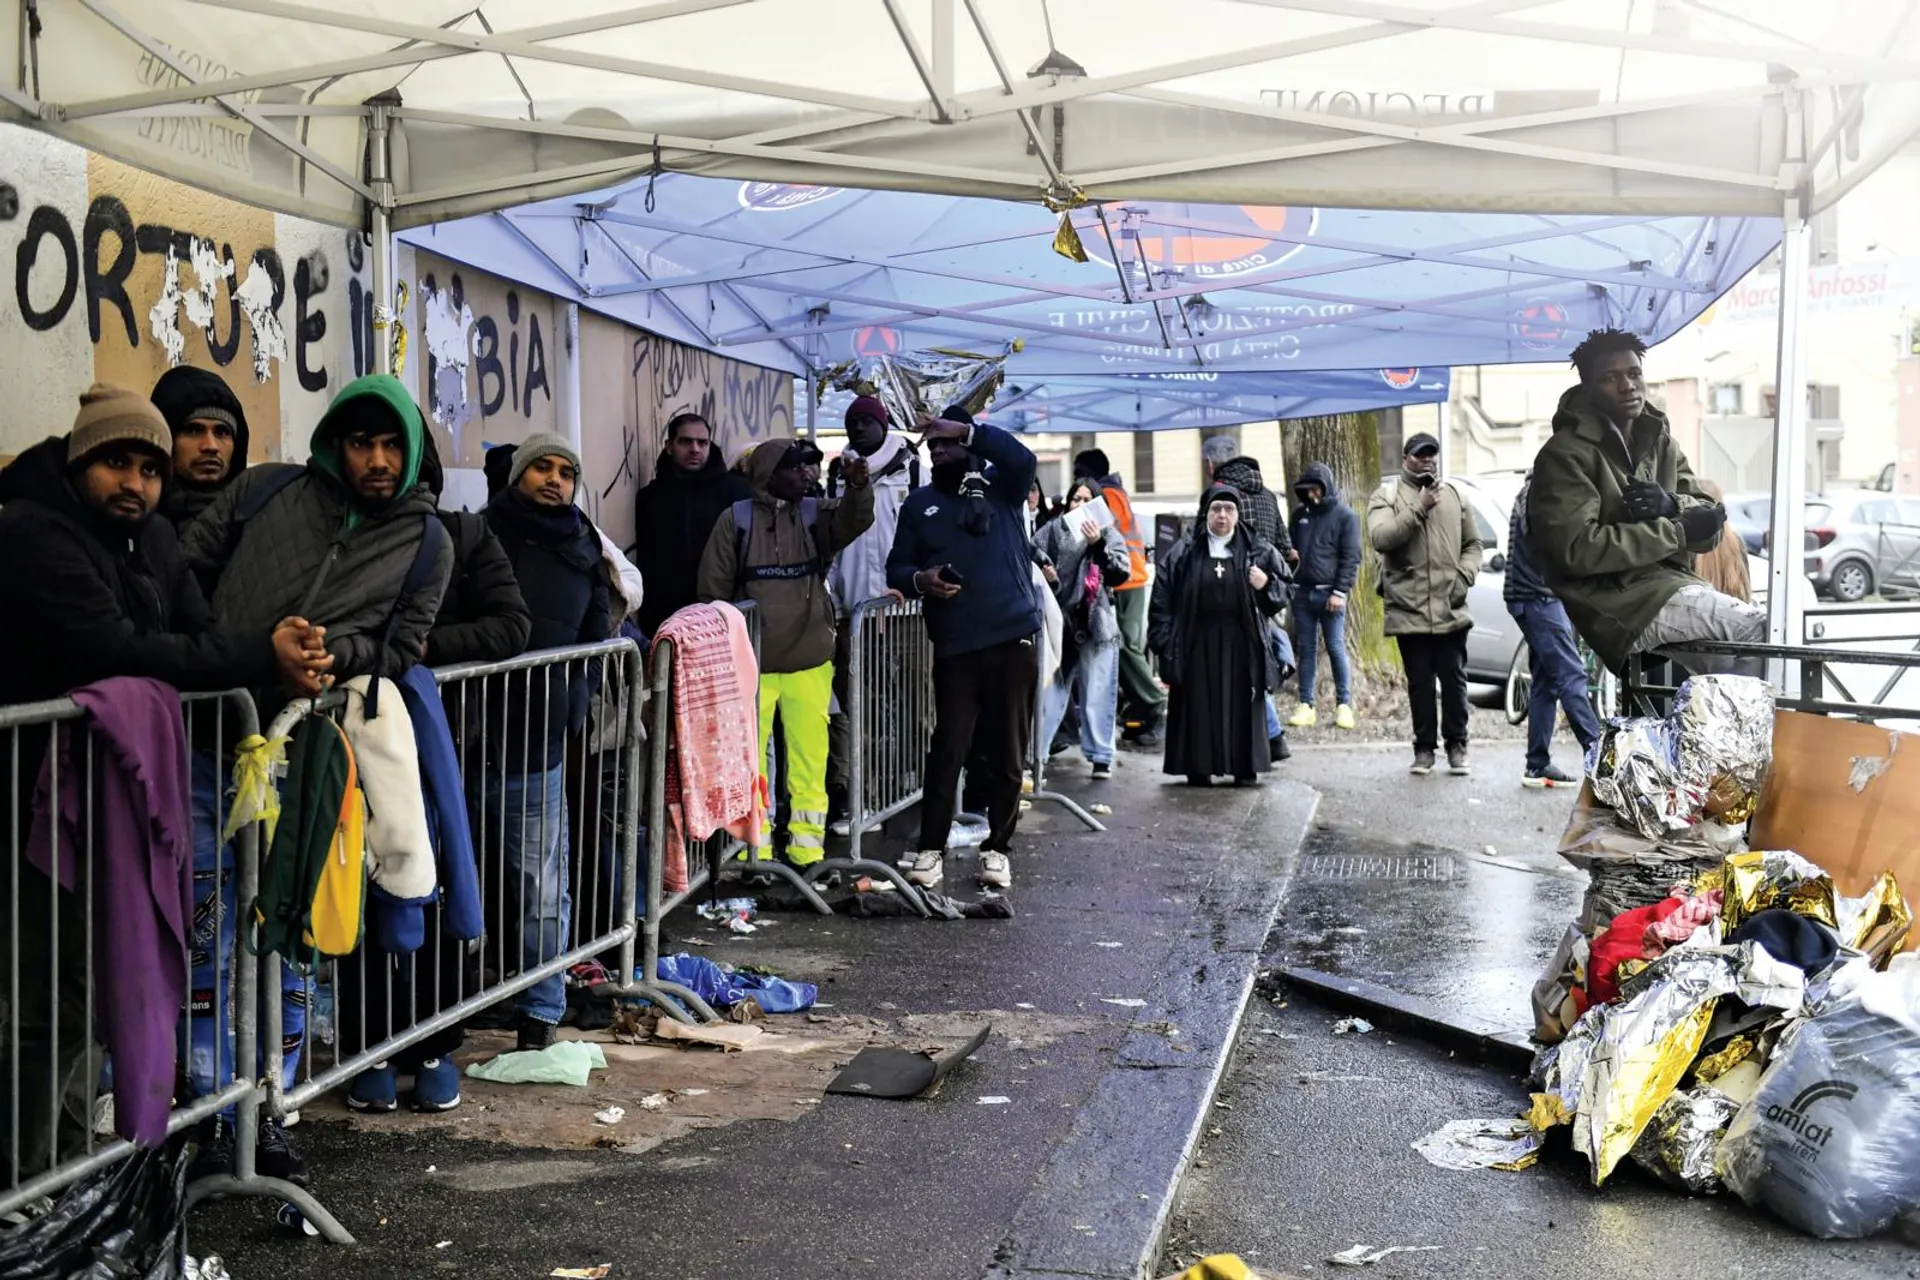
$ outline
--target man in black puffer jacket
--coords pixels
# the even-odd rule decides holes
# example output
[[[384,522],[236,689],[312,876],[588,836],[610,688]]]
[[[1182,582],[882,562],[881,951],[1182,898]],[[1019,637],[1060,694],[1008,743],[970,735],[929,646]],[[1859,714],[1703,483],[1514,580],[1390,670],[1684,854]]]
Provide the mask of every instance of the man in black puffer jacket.
[[[504,848],[504,876],[518,905],[522,973],[567,951],[572,908],[564,757],[568,735],[584,730],[593,683],[586,663],[549,665],[545,681],[504,677],[501,734],[491,743],[481,819],[475,827],[483,849]],[[611,590],[597,532],[575,504],[581,469],[578,453],[560,436],[539,433],[516,448],[506,490],[488,504],[487,519],[507,553],[532,620],[530,649],[541,650],[601,641],[610,635]],[[528,987],[518,999],[520,1050],[547,1048],[566,1007],[564,978],[555,975]]]
[[[243,406],[224,380],[213,372],[183,365],[169,369],[155,384],[150,399],[166,420],[173,439],[173,472],[162,501],[160,512],[179,532],[201,514],[247,468],[250,434]]]
[[[1289,724],[1307,728],[1318,722],[1314,702],[1318,645],[1324,638],[1336,686],[1336,727],[1349,730],[1354,727],[1349,656],[1345,636],[1345,609],[1357,580],[1361,561],[1360,524],[1357,514],[1342,499],[1332,471],[1325,463],[1309,462],[1292,488],[1297,502],[1292,522],[1295,593],[1292,603],[1295,626],[1301,702]]]

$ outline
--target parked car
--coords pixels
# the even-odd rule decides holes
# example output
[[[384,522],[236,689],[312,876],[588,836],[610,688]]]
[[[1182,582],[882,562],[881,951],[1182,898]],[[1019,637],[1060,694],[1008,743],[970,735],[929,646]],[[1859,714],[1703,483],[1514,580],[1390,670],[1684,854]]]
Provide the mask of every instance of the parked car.
[[[1729,495],[1724,502],[1729,527],[1739,535],[1750,554],[1759,555],[1763,550],[1770,519],[1772,496],[1768,493]]]
[[[1811,496],[1807,501],[1805,520],[1805,571],[1820,596],[1851,604],[1875,593],[1920,591],[1920,499],[1901,497],[1875,490],[1850,490]]]

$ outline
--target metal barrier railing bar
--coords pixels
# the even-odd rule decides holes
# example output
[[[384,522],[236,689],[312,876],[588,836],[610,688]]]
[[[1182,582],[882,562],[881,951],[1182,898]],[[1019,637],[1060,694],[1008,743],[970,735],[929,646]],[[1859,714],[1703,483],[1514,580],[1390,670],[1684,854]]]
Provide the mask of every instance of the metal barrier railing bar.
[[[1830,673],[1834,665],[1887,667],[1899,669],[1883,689],[1890,691],[1901,675],[1920,667],[1920,651],[1900,652],[1820,646],[1711,641],[1692,641],[1663,647],[1657,654],[1630,655],[1622,685],[1623,707],[1636,714],[1661,714],[1677,690],[1675,685],[1649,683],[1644,673],[1647,660],[1670,655],[1684,665],[1688,655],[1744,659],[1795,664],[1799,671],[1801,692],[1797,695],[1775,694],[1776,707],[1871,721],[1920,719],[1920,710],[1857,701]],[[1842,694],[1838,699],[1823,696],[1830,683]]]
[[[0,707],[0,725],[11,775],[13,858],[3,880],[9,928],[0,987],[5,1121],[0,1126],[0,1214],[16,1212],[132,1155],[136,1146],[123,1138],[102,1139],[109,1100],[102,1097],[104,1054],[94,1042],[95,1016],[103,996],[95,960],[100,937],[96,903],[99,793],[97,736],[73,698]],[[194,908],[190,921],[187,995],[177,1026],[174,1098],[165,1128],[169,1137],[231,1111],[236,1132],[233,1169],[197,1177],[187,1192],[189,1205],[213,1195],[263,1195],[286,1200],[338,1231],[338,1227],[306,1191],[257,1174],[259,1025],[258,968],[240,940],[244,913],[258,891],[260,862],[257,828],[243,824],[230,842],[220,838],[227,821],[227,778],[232,746],[259,731],[252,698],[241,690],[181,696],[191,793]],[[62,849],[57,825],[50,829],[47,873],[28,867],[25,846],[41,761],[46,760],[50,797],[62,794],[59,736],[83,732],[84,849]],[[75,884],[70,892],[59,885],[69,862]]]

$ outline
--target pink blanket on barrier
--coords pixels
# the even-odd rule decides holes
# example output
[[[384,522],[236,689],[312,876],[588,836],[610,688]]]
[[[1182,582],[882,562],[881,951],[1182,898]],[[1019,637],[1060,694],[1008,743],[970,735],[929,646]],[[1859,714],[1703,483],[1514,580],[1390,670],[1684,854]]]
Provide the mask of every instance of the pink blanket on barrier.
[[[706,604],[681,609],[662,624],[655,639],[672,641],[674,656],[672,676],[673,736],[666,781],[668,825],[663,881],[667,893],[683,892],[688,880],[685,853],[687,839],[704,840],[722,829],[753,846],[761,843],[766,798],[758,746],[758,669],[743,614],[729,604]]]

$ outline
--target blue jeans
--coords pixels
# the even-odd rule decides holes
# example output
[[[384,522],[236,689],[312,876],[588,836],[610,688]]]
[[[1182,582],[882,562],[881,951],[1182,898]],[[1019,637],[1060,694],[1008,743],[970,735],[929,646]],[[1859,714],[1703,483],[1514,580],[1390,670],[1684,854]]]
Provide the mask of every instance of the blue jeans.
[[[1092,764],[1112,764],[1118,708],[1120,645],[1081,646],[1072,670],[1058,674],[1042,694],[1043,727],[1035,749],[1046,753],[1063,720],[1070,698],[1079,713],[1081,750]]]
[[[231,1017],[233,994],[233,962],[238,914],[236,872],[233,846],[218,839],[231,805],[218,762],[209,754],[194,752],[191,761],[194,910],[189,933],[190,962],[188,1005],[192,1020],[183,1017],[178,1030],[180,1062],[195,1096],[204,1097],[220,1090],[233,1081],[236,1049]],[[281,990],[284,1067],[282,1086],[291,1088],[296,1082],[310,1001],[311,978],[283,962]],[[255,1070],[264,1065],[265,1041]],[[264,1015],[257,1025],[265,1032]]]
[[[1314,702],[1319,643],[1324,639],[1335,681],[1337,703],[1343,705],[1351,703],[1350,659],[1345,641],[1346,612],[1330,612],[1326,606],[1331,594],[1330,589],[1322,587],[1302,591],[1293,602],[1299,670],[1299,686],[1301,701],[1309,705]]]
[[[490,847],[497,841],[502,852],[503,880],[510,911],[518,911],[522,973],[530,971],[568,951],[572,910],[569,861],[568,821],[563,764],[546,771],[504,776],[489,774],[484,788],[483,813],[477,816],[475,830]],[[521,1017],[557,1026],[566,1010],[565,977],[557,974],[542,979],[520,993],[516,1008]],[[512,930],[511,916],[502,926]]]
[[[1295,659],[1292,642],[1285,628],[1276,622],[1267,625],[1267,631],[1269,646],[1278,670],[1284,673],[1286,669],[1294,665]],[[1264,699],[1267,738],[1271,740],[1281,735],[1283,727],[1275,705],[1276,693],[1270,693]]]
[[[1575,736],[1584,751],[1600,737],[1601,727],[1588,697],[1589,687],[1584,666],[1576,649],[1573,629],[1564,608],[1558,600],[1531,601],[1509,601],[1507,607],[1519,625],[1529,649],[1531,678],[1526,765],[1528,774],[1536,774],[1551,765],[1550,743],[1559,708],[1564,708]]]

